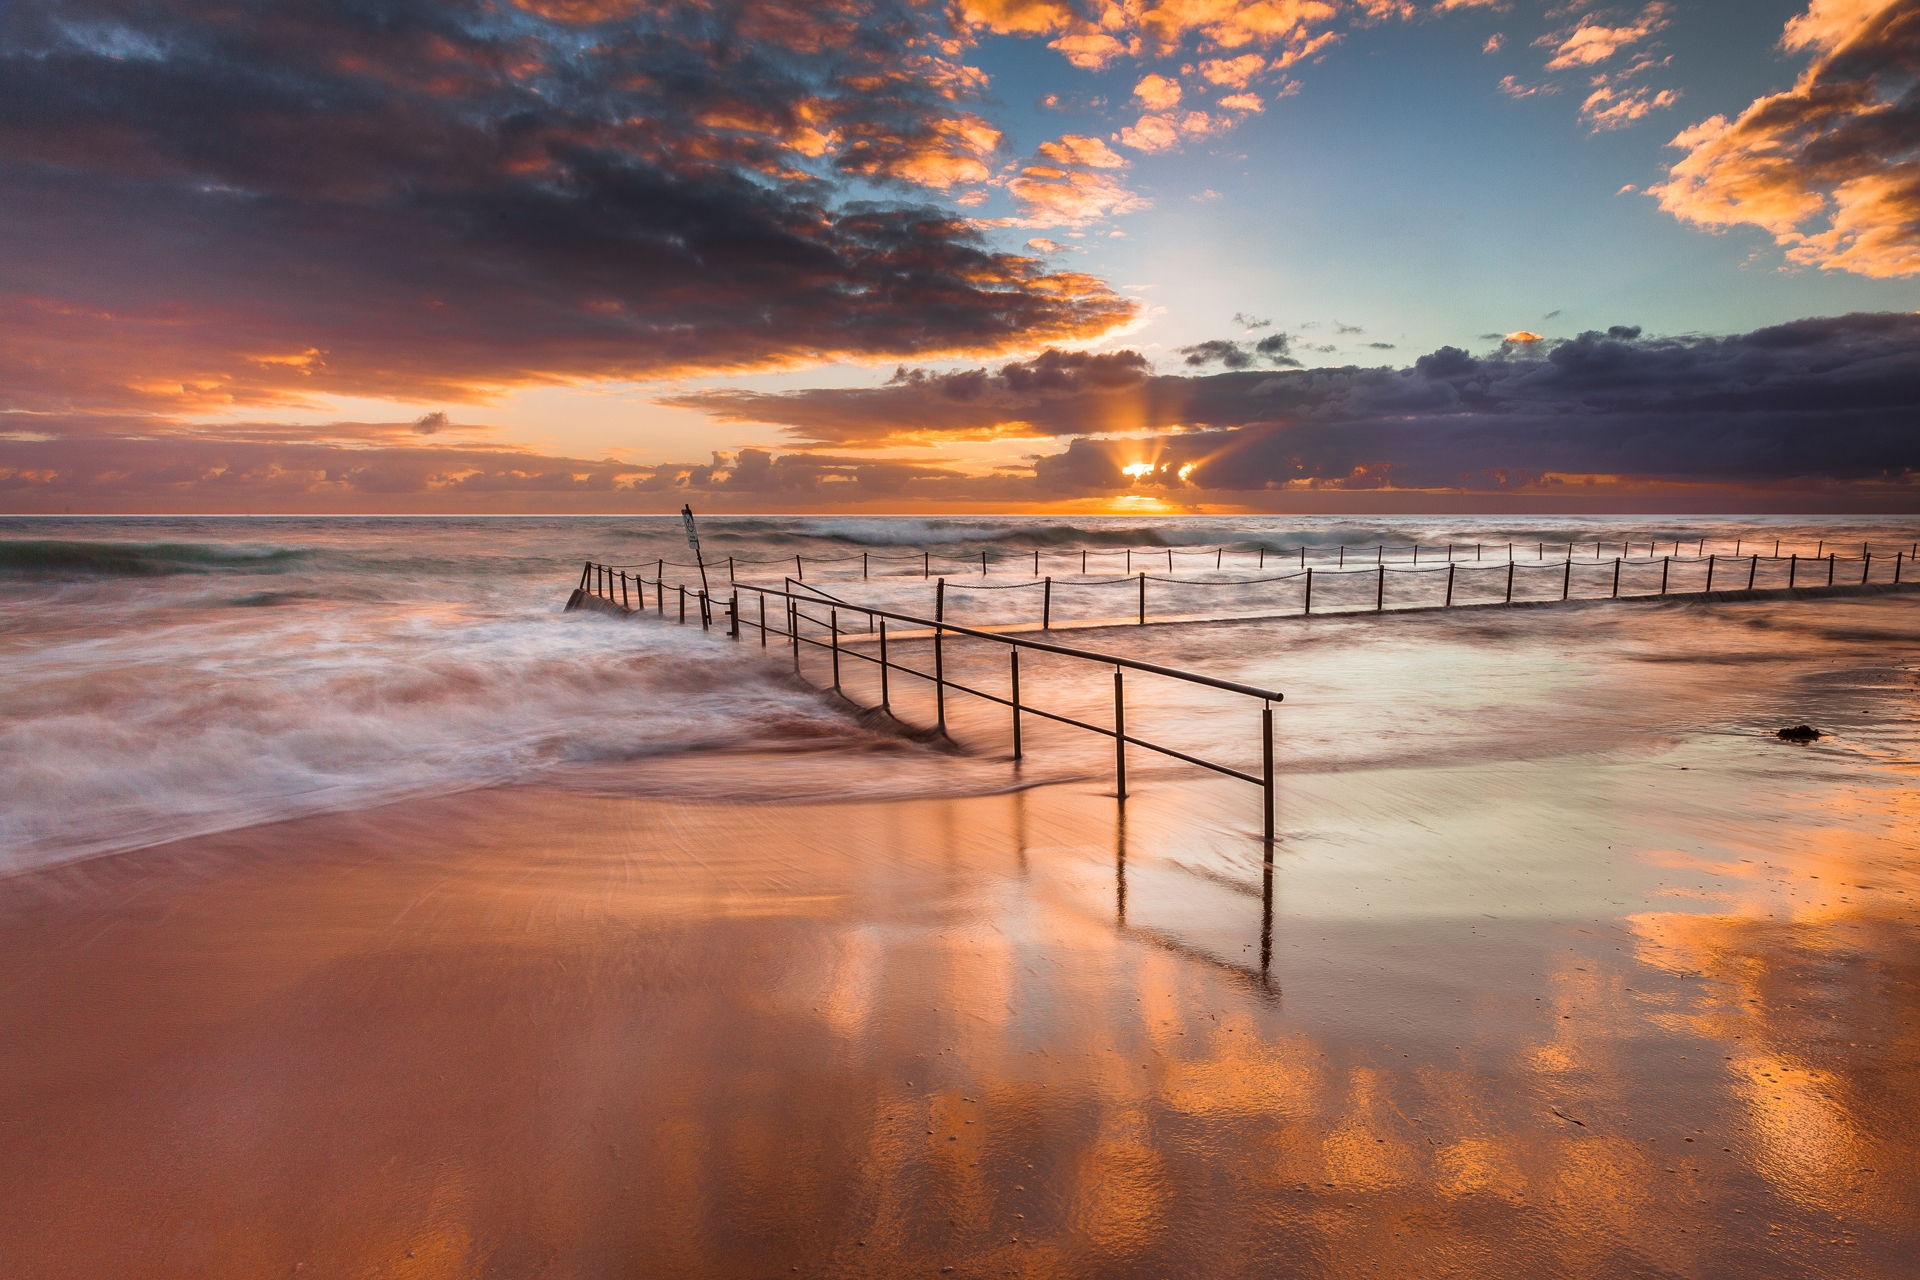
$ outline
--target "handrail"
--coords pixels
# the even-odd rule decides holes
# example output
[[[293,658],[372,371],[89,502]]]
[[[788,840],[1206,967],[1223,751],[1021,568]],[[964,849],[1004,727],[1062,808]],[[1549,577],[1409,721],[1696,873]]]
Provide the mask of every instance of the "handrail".
[[[763,648],[770,633],[792,641],[796,674],[800,673],[801,643],[832,651],[833,690],[845,697],[839,673],[842,654],[880,666],[882,711],[892,714],[887,675],[896,670],[935,684],[938,735],[946,735],[945,696],[948,688],[1011,709],[1014,759],[1023,757],[1020,718],[1023,713],[1089,731],[1115,741],[1116,796],[1127,799],[1125,750],[1132,745],[1263,788],[1264,838],[1270,846],[1276,832],[1272,705],[1285,697],[1278,691],[1126,657],[991,632],[954,623],[844,601],[811,587],[805,593],[758,586],[747,588],[761,597],[759,628]],[[1159,676],[1261,699],[1262,773],[1260,777],[1126,732],[1124,670]],[[1020,694],[1019,651],[1025,649],[1114,668],[1114,727],[1109,729],[1022,702]],[[646,587],[655,587],[655,610],[665,615],[666,585],[663,574],[653,579],[613,566],[587,561],[567,609],[575,609],[588,597],[621,614],[646,612]],[[1004,645],[1009,649],[1011,697],[1005,697],[946,678],[941,640],[948,634]],[[930,674],[888,659],[886,623],[889,619],[932,631],[934,672]],[[838,612],[843,609],[879,622],[879,656],[842,648]],[[725,602],[729,638],[740,640],[739,588]],[[768,596],[786,601],[787,625],[769,628],[765,607]],[[703,630],[712,625],[711,598],[705,589],[694,591]],[[800,634],[803,620],[830,630],[830,642]],[[679,620],[685,623],[687,586],[678,583]],[[807,611],[804,606],[828,606],[831,616],[823,621]],[[632,607],[629,582],[638,594],[639,609]]]

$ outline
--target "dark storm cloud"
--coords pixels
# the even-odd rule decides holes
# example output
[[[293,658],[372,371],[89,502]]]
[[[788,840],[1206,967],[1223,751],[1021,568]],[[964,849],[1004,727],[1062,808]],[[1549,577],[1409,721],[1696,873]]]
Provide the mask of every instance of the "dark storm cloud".
[[[27,0],[0,10],[0,383],[6,406],[44,411],[121,406],[163,411],[276,400],[322,391],[465,401],[487,388],[542,381],[758,367],[825,358],[985,352],[1102,332],[1133,311],[1096,279],[988,249],[963,219],[922,202],[848,201],[849,175],[905,193],[985,178],[999,135],[964,106],[979,86],[934,43],[941,13],[901,0],[650,4],[558,2],[236,3]]]
[[[818,444],[1040,435],[1076,437],[1066,452],[1036,462],[1041,488],[1056,493],[1129,487],[1118,466],[1145,458],[1161,465],[1143,484],[1238,492],[1290,485],[1499,489],[1588,475],[1736,484],[1910,481],[1920,466],[1920,315],[1858,314],[1803,320],[1728,337],[1642,338],[1637,327],[1619,326],[1559,343],[1506,344],[1489,356],[1444,346],[1403,368],[1242,371],[1192,377],[1157,375],[1133,352],[1098,356],[1052,352],[1032,363],[940,375],[902,372],[887,387],[769,394],[717,392],[675,400],[734,420],[784,424],[801,440]],[[1108,376],[1028,383],[1039,367],[1104,371]]]

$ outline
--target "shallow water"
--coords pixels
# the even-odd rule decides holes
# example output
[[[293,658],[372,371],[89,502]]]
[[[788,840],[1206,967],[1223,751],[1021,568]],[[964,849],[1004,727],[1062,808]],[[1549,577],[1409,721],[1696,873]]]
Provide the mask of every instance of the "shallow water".
[[[784,676],[776,650],[763,661],[693,629],[558,612],[582,561],[688,561],[678,520],[656,517],[573,519],[0,519],[0,647],[10,678],[0,692],[0,870],[15,870],[292,816],[540,777],[626,793],[778,800],[979,793],[1098,773],[1107,767],[1100,740],[1027,721],[1034,746],[1016,777],[1000,758],[1005,730],[982,705],[953,707],[960,756],[913,744]],[[1282,769],[1352,767],[1437,754],[1540,753],[1572,734],[1682,732],[1647,702],[1704,678],[1716,692],[1703,725],[1754,730],[1776,718],[1828,717],[1865,758],[1913,759],[1902,721],[1882,717],[1860,682],[1897,680],[1913,618],[1903,600],[1617,607],[1570,624],[1523,613],[1432,621],[1358,618],[1082,633],[1075,642],[1286,690],[1282,735],[1313,746],[1283,754]],[[979,623],[1035,620],[1035,563],[1056,581],[1056,620],[1129,616],[1137,587],[1077,558],[1164,566],[1166,548],[1182,554],[1150,584],[1152,613],[1289,614],[1300,606],[1300,580],[1250,581],[1244,562],[1293,555],[1321,568],[1316,608],[1333,611],[1371,590],[1372,574],[1338,575],[1341,544],[1397,557],[1393,603],[1437,603],[1446,573],[1410,557],[1458,554],[1460,604],[1502,588],[1507,547],[1523,567],[1518,600],[1555,595],[1566,573],[1545,544],[1574,545],[1581,588],[1604,589],[1614,555],[1626,555],[1629,592],[1661,566],[1645,549],[1802,552],[1871,543],[1879,582],[1916,532],[1901,521],[1452,522],[1244,520],[756,518],[708,520],[703,545],[719,592],[728,556],[742,583],[780,583],[794,554],[810,585],[885,608],[931,611],[930,557],[948,556],[947,618]],[[1141,732],[1246,770],[1258,759],[1246,701],[1140,680],[1129,690]],[[1104,724],[1106,687],[1067,665],[1031,658],[1024,678],[1041,704]],[[955,673],[999,690],[1001,656],[954,646]],[[1769,702],[1739,670],[1757,662],[1806,692]],[[847,688],[868,703],[878,700],[868,667],[849,656]],[[925,688],[896,689],[903,715],[931,724]],[[1696,558],[1672,566],[1675,593],[1704,571]],[[1424,691],[1415,710],[1399,699],[1413,685]],[[990,573],[969,576],[984,550]]]

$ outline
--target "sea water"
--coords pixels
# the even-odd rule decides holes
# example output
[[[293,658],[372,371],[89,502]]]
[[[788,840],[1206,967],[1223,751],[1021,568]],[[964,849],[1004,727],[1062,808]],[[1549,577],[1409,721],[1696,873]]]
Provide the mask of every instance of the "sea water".
[[[762,516],[704,519],[701,556],[715,597],[740,596],[744,643],[678,621],[680,585],[702,581],[678,518],[5,518],[0,527],[0,873],[320,812],[533,780],[605,791],[748,802],[970,794],[1106,775],[1111,742],[1028,717],[1026,759],[1013,763],[1005,708],[950,696],[951,743],[926,738],[936,713],[926,681],[894,676],[895,722],[860,713],[880,699],[862,604],[914,614],[980,625],[1036,625],[1047,592],[1062,642],[1281,690],[1281,775],[1377,771],[1418,763],[1594,754],[1722,736],[1758,743],[1785,723],[1814,722],[1831,735],[1815,749],[1863,772],[1911,771],[1920,603],[1902,592],[1838,598],[1703,602],[1704,554],[1717,557],[1716,589],[1826,582],[1825,554],[1839,548],[1842,583],[1867,570],[1881,584],[1920,534],[1905,520],[1664,519],[923,518]],[[1257,702],[1143,676],[1129,685],[1129,730],[1244,770],[1258,769]],[[845,697],[831,695],[824,651],[808,648],[799,680],[777,636],[761,647],[757,587],[784,588],[790,578],[843,603]],[[1023,696],[1062,714],[1106,724],[1112,697],[1105,669],[1030,654]],[[561,610],[589,559],[669,583],[639,619]],[[954,644],[948,676],[1004,696],[1006,656],[996,646]],[[1630,597],[1670,585],[1666,599],[1537,609],[1496,609],[1512,572],[1519,602],[1608,596],[1617,559]],[[1142,573],[1153,618],[1241,619],[1134,628]],[[1191,768],[1143,752],[1135,776],[1146,782]],[[1372,615],[1378,589],[1388,608],[1441,606],[1452,579],[1455,610]],[[924,643],[902,642],[893,657],[929,669]],[[1316,569],[1315,617],[1301,615],[1306,567]]]

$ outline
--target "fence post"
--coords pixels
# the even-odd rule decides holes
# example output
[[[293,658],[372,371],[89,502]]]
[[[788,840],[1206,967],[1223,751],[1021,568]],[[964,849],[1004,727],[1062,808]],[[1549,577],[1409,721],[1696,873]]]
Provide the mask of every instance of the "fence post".
[[[1275,837],[1275,816],[1276,804],[1274,775],[1273,716],[1271,704],[1265,703],[1262,716],[1264,839],[1268,845],[1266,861],[1272,862],[1271,844]]]
[[[1790,553],[1790,570],[1789,589],[1794,588],[1797,574],[1797,553]]]
[[[1022,758],[1023,753],[1022,748],[1020,714],[1020,686],[1018,652],[1018,646],[1010,646],[1011,695],[1013,758],[1017,760]]]
[[[620,579],[622,608],[630,610],[630,598],[628,592],[627,575],[623,569],[619,574]]]
[[[1033,553],[1033,572],[1032,576],[1039,576],[1039,552],[1037,548]]]
[[[1384,565],[1379,565],[1377,572],[1376,612],[1382,611],[1384,595]]]
[[[1702,595],[1710,595],[1717,556],[1710,555],[1708,558],[1708,568],[1705,587]]]
[[[836,692],[840,690],[840,660],[839,637],[837,622],[837,609],[830,609],[831,648],[832,664],[832,687]]]
[[[1087,572],[1087,553],[1083,548],[1082,557],[1082,573],[1084,577]]]
[[[1863,552],[1863,574],[1861,582],[1864,586],[1869,580],[1871,561],[1871,556],[1870,552]]]
[[[1506,587],[1504,603],[1511,605],[1514,574],[1514,563],[1510,558],[1506,578]]]
[[[1114,695],[1116,758],[1117,798],[1122,801],[1127,798],[1123,677],[1120,669],[1116,667],[1114,674]]]
[[[1671,556],[1662,558],[1662,576],[1660,593],[1663,597],[1667,592],[1669,569],[1670,570]]]
[[[1043,631],[1050,629],[1050,613],[1051,579],[1049,575],[1043,582]]]
[[[684,624],[686,611],[686,589],[684,583],[678,586],[679,608],[679,622]]]
[[[1304,614],[1311,614],[1312,578],[1313,571],[1310,566],[1306,572],[1305,585]]]
[[[734,558],[731,554],[728,558],[728,575],[730,584],[736,581],[735,563]]]
[[[656,575],[658,613],[664,617],[664,560],[657,560]]]
[[[804,574],[803,567],[800,555],[797,552],[795,556],[796,566],[796,580],[804,583]]]
[[[1222,567],[1223,552],[1223,548],[1216,547],[1216,572]]]
[[[1131,548],[1126,549],[1126,559],[1125,566],[1126,572],[1131,573]]]
[[[1450,607],[1453,592],[1456,566],[1449,560],[1446,588],[1445,601],[1443,607]],[[1451,551],[1451,545],[1449,545],[1449,554]]]
[[[794,669],[797,675],[800,671],[800,643],[798,633],[798,610],[796,601],[789,599],[787,603],[788,621],[788,628],[792,650]]]
[[[930,553],[923,551],[923,579],[930,577]]]
[[[1170,546],[1167,550],[1167,557],[1169,574],[1171,575],[1174,571],[1173,556],[1173,552]]]
[[[862,554],[863,568],[863,580],[870,578],[869,553],[864,550]]]
[[[887,652],[886,627],[887,618],[881,617],[879,621],[879,638],[881,697],[881,709],[890,713],[889,664]]]
[[[943,629],[937,624],[944,619],[944,591],[945,581],[943,577],[936,583],[936,627],[934,637],[934,647],[937,721],[939,730],[944,736],[946,723],[945,714],[943,649]]]
[[[1834,553],[1829,553],[1827,557],[1829,561],[1829,572],[1827,585],[1830,587],[1833,585],[1836,559]]]
[[[759,594],[759,626],[760,640],[763,650],[767,647],[766,600],[764,592]]]
[[[1612,598],[1618,599],[1621,568],[1621,558],[1616,558],[1613,578],[1612,593]]]
[[[584,592],[587,590],[589,577],[592,569],[592,561],[584,562],[583,569],[578,589]]]
[[[1146,574],[1142,572],[1138,575],[1139,585],[1139,595],[1138,616],[1139,624],[1144,626],[1145,618],[1146,590]]]
[[[1757,574],[1757,564],[1758,556],[1755,554],[1751,557],[1749,579],[1747,590],[1753,591]]]
[[[1563,594],[1562,598],[1563,602],[1569,598],[1570,590],[1571,555],[1566,561],[1563,576]]]
[[[982,576],[987,576],[987,554],[984,548],[981,552],[981,570]]]
[[[1303,540],[1300,550],[1299,557],[1299,564],[1301,568],[1305,569],[1305,552],[1306,548]]]
[[[1902,565],[1905,553],[1896,553],[1896,564],[1893,579],[1894,584],[1899,584],[1901,580],[1901,573]]]

